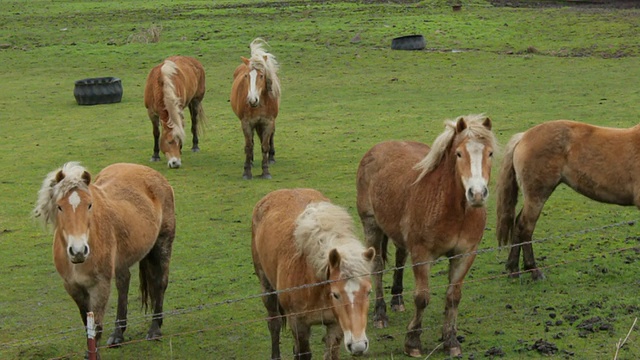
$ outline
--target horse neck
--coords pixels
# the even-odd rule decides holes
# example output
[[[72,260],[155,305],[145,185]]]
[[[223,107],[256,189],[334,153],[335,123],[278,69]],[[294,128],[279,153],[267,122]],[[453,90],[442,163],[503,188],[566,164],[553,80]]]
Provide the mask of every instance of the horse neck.
[[[414,185],[415,193],[412,197],[420,199],[424,199],[433,206],[444,208],[449,207],[453,204],[462,204],[466,203],[465,192],[462,181],[456,170],[456,158],[454,154],[447,152],[443,156],[439,164],[430,172],[425,175],[419,182]]]

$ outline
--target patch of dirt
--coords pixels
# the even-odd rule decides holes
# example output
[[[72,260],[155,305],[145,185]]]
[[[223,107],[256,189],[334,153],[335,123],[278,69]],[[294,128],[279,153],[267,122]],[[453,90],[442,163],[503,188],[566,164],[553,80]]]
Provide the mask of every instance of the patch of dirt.
[[[498,357],[502,357],[506,354],[504,352],[501,348],[493,347],[492,347],[485,352],[485,357],[490,357],[492,358],[497,356]]]
[[[546,341],[542,339],[538,339],[529,349],[531,350],[535,350],[539,353],[545,355],[551,355],[555,354],[558,350],[557,346],[554,344]]]
[[[541,0],[537,1],[517,0],[491,0],[490,2],[493,6],[510,7],[526,7],[530,8],[545,7],[563,7],[567,6],[583,8],[610,8],[623,9],[640,8],[640,2],[632,0]]]

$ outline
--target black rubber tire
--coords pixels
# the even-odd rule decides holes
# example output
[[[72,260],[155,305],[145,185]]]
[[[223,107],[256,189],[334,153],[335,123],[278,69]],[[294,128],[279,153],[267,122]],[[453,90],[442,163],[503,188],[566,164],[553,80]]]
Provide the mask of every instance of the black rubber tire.
[[[123,93],[122,83],[119,78],[111,77],[102,77],[100,78],[91,78],[75,81],[74,94],[76,101],[79,105],[90,105],[116,103],[121,101]]]
[[[407,36],[397,37],[392,40],[391,48],[395,50],[423,50],[426,46],[426,41],[422,35],[409,35]]]

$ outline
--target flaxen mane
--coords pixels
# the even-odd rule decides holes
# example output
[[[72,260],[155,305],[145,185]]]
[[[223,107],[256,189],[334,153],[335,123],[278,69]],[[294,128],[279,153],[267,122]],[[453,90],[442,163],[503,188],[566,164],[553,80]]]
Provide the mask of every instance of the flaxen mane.
[[[271,97],[278,99],[280,96],[280,83],[277,74],[279,69],[279,65],[274,55],[269,53],[264,49],[267,44],[262,38],[256,38],[251,42],[250,47],[251,50],[250,67],[265,72],[269,85],[268,89],[271,93]]]
[[[296,220],[296,227],[294,235],[298,251],[304,255],[316,271],[316,278],[326,280],[329,252],[336,247],[342,259],[340,267],[343,277],[353,277],[366,275],[371,272],[371,264],[365,260],[363,253],[367,250],[354,234],[354,227],[352,219],[345,209],[328,202],[318,202],[309,204]]]
[[[180,109],[180,103],[181,101],[176,94],[175,84],[174,84],[173,79],[178,70],[176,63],[167,59],[161,68],[161,72],[163,79],[163,91],[165,107],[169,115],[166,125],[172,130],[172,135],[183,144],[186,136],[183,126],[183,115]]]
[[[35,207],[32,213],[33,217],[38,218],[42,221],[43,225],[54,224],[56,205],[57,201],[71,189],[77,187],[83,189],[87,189],[86,179],[82,176],[87,170],[77,162],[67,162],[61,167],[51,172],[46,176],[38,193],[38,199]],[[61,170],[65,177],[60,182],[56,182],[56,176]]]
[[[428,154],[419,162],[414,167],[415,170],[421,171],[414,183],[418,182],[429,172],[434,170],[440,163],[445,153],[450,147],[456,135],[456,125],[459,120],[464,118],[467,126],[465,130],[460,134],[463,137],[468,137],[481,142],[488,142],[493,149],[498,149],[497,141],[494,134],[490,130],[483,126],[486,116],[482,114],[469,114],[471,115],[461,116],[453,120],[444,121],[445,129],[434,141]]]

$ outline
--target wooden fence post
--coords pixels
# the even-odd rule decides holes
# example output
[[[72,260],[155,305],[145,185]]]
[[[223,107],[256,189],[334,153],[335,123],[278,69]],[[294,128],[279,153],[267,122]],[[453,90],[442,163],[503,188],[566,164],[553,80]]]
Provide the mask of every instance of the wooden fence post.
[[[96,334],[94,318],[93,312],[87,312],[87,335],[88,357],[89,360],[97,360],[97,353],[95,336]]]

